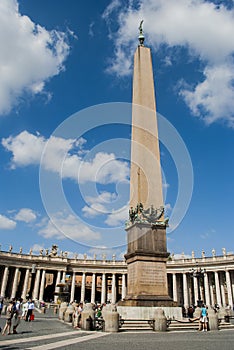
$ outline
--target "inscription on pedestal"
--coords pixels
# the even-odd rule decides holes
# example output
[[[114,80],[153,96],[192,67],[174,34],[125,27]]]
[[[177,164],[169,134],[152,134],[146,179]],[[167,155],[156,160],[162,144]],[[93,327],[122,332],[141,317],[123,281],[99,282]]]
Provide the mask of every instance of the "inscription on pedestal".
[[[128,294],[146,295],[148,294],[158,296],[156,295],[166,296],[168,295],[167,286],[167,281],[165,265],[164,263],[157,262],[137,261],[128,265]]]
[[[139,284],[144,285],[163,285],[165,282],[165,278],[163,274],[162,273],[162,268],[160,268],[156,266],[147,267],[143,265],[141,268],[142,277],[139,282]]]

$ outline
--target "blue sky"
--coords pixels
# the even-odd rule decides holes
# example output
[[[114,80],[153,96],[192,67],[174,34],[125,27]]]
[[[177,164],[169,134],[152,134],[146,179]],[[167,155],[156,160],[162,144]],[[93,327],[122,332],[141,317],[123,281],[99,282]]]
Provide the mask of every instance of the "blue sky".
[[[0,6],[0,153],[1,157],[0,172],[1,195],[0,208],[0,242],[3,250],[8,250],[9,245],[13,244],[13,251],[19,251],[21,246],[26,254],[31,247],[35,253],[41,248],[50,248],[54,242],[63,251],[91,256],[95,253],[100,257],[103,253],[122,257],[125,250],[125,238],[124,223],[127,218],[129,193],[130,121],[130,108],[132,88],[132,70],[133,54],[137,46],[138,27],[141,19],[144,19],[145,44],[151,48],[152,52],[161,145],[161,159],[164,178],[165,203],[171,224],[168,233],[168,250],[176,254],[190,255],[193,249],[198,257],[203,249],[208,257],[213,249],[220,255],[224,246],[228,252],[234,251],[234,226],[232,218],[234,205],[234,166],[233,162],[234,134],[234,1],[175,0],[103,1],[99,2],[88,0],[82,3],[75,0],[46,1],[2,0]],[[169,124],[173,133],[174,150],[171,154],[169,149]],[[173,218],[180,209],[184,213],[178,220]],[[177,201],[180,190],[182,201]]]

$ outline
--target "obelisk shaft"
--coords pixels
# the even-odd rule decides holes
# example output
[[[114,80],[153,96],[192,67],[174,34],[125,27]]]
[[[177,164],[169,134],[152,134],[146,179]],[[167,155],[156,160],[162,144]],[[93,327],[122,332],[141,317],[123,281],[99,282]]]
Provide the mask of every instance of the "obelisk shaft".
[[[162,182],[158,136],[158,131],[156,115],[156,109],[154,85],[151,56],[150,48],[142,46],[138,46],[134,58],[133,96],[132,117],[132,130],[131,153],[130,205],[130,207],[135,208],[137,204],[142,203],[145,209],[153,205],[156,209],[163,205]]]

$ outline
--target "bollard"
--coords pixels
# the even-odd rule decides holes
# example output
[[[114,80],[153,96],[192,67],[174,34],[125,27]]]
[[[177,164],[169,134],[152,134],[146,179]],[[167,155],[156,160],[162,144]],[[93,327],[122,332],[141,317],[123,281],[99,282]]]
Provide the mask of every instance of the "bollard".
[[[209,330],[217,330],[219,329],[218,316],[213,309],[209,308],[208,311],[208,315],[209,323],[208,321]]]
[[[45,314],[46,313],[46,309],[43,305],[43,307],[41,307],[41,313]]]
[[[93,309],[93,308],[92,304],[89,303],[85,305],[83,310],[81,314],[81,329],[84,330],[93,330],[94,328],[94,322],[95,312]]]
[[[64,321],[67,322],[71,323],[72,321],[72,317],[75,309],[74,309],[73,305],[69,305],[66,310],[64,316]]]
[[[106,311],[104,315],[104,331],[107,332],[118,332],[119,330],[119,313],[116,311]]]
[[[120,320],[119,314],[115,305],[113,304],[108,304],[110,305],[106,305],[102,310],[102,317],[103,315],[104,325],[103,330],[106,332],[118,332],[119,330],[119,318]]]
[[[167,320],[164,313],[163,309],[159,308],[155,310],[154,319],[154,331],[162,332],[167,331]]]
[[[225,323],[226,310],[224,308],[220,308],[218,312],[218,318],[221,319],[221,323]]]
[[[59,318],[60,320],[64,320],[64,315],[67,308],[67,304],[68,303],[64,302],[60,304],[59,313]]]

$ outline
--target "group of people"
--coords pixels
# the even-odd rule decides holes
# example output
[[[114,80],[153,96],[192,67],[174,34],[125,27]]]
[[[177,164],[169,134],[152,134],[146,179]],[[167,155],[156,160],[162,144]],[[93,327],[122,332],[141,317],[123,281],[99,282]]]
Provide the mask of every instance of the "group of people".
[[[75,305],[75,306],[72,319],[74,328],[81,328],[81,316],[83,309],[83,303],[79,303],[79,304],[74,303]],[[102,317],[102,309],[104,305],[98,304],[93,304],[93,309],[95,312],[95,320],[96,320]]]
[[[205,304],[202,304],[200,311],[200,315],[198,317],[192,318],[190,317],[193,316],[194,308],[190,307],[190,312],[188,312],[189,320],[191,322],[193,322],[199,320],[199,331],[201,331],[206,332],[209,328],[209,324],[208,313],[207,308]]]
[[[12,299],[9,303],[6,309],[6,322],[4,327],[2,331],[2,335],[11,334],[11,327],[13,327],[13,334],[17,334],[17,328],[19,325],[22,318],[26,321],[31,321],[33,316],[34,304],[32,300],[30,299],[24,303],[21,302],[24,301],[20,298],[16,300]],[[2,303],[3,305],[3,300]]]

